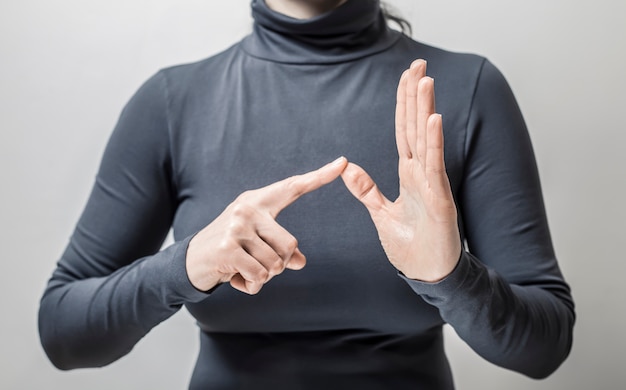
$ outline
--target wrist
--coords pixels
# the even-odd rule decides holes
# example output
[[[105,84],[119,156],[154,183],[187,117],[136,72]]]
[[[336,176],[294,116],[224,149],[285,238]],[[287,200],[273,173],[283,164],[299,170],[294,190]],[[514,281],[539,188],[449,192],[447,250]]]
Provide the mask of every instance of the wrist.
[[[451,256],[447,257],[447,260],[433,262],[435,263],[426,267],[421,267],[417,270],[413,270],[409,269],[400,271],[406,278],[427,283],[437,283],[442,281],[455,271],[463,254],[462,248],[457,248],[459,250],[454,252],[459,254],[456,256]],[[453,259],[455,260],[448,260]]]
[[[216,270],[212,270],[207,266],[207,262],[205,259],[203,248],[200,244],[198,234],[191,239],[187,248],[185,260],[185,268],[188,279],[192,286],[199,291],[207,292],[213,289],[222,282],[220,275]]]

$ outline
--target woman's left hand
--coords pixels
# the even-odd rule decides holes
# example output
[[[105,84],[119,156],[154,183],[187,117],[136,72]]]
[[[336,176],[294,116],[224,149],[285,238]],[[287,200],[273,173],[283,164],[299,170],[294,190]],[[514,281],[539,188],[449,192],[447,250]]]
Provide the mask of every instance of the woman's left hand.
[[[435,113],[434,80],[426,75],[426,61],[416,60],[402,76],[398,88],[396,114],[396,139],[399,156],[399,196],[393,203],[383,195],[369,175],[360,167],[351,162],[341,175],[349,191],[366,206],[377,229],[381,243],[390,262],[408,278],[429,282],[435,282],[443,279],[453,271],[459,260],[462,248],[457,222],[457,213],[447,174],[445,169],[443,136],[441,115]]]

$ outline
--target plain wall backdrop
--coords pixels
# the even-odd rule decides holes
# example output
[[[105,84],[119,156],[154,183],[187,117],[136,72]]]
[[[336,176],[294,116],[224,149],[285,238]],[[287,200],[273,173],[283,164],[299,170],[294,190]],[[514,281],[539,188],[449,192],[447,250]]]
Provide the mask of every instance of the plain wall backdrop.
[[[183,310],[151,332],[130,354],[106,368],[59,372],[48,362],[40,346],[37,331],[38,300],[87,199],[104,146],[124,104],[143,82],[161,67],[202,59],[232,45],[251,30],[249,0],[228,1],[202,0],[61,0],[3,0],[0,4],[0,231],[2,254],[0,266],[0,389],[186,389],[197,350],[198,333],[192,318]],[[626,186],[626,172],[624,163],[626,94],[624,67],[626,56],[626,3],[622,0],[599,0],[592,2],[530,0],[514,2],[498,0],[445,0],[441,1],[397,0],[391,2],[414,26],[413,38],[448,49],[483,54],[501,69],[514,90],[527,121],[536,152],[552,234],[562,269],[573,290],[578,315],[573,352],[563,366],[547,380],[535,381],[491,365],[472,353],[448,326],[446,342],[458,389],[617,389],[626,386],[623,352],[626,348],[626,319],[623,280],[626,269],[623,257]]]

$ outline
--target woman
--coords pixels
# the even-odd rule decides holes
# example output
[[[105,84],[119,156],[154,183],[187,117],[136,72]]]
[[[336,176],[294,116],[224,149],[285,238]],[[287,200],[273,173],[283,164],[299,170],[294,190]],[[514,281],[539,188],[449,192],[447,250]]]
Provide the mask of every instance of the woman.
[[[569,289],[558,268],[550,240],[531,144],[515,99],[500,73],[482,57],[448,52],[422,44],[388,28],[378,0],[253,0],[254,33],[224,52],[198,63],[164,69],[145,83],[127,105],[108,144],[89,202],[41,300],[40,317],[41,342],[53,363],[63,369],[106,365],[127,353],[143,335],[185,305],[201,327],[201,347],[190,388],[268,388],[453,389],[452,377],[443,351],[442,324],[447,321],[478,354],[496,364],[539,379],[552,373],[566,357],[571,346],[574,311]],[[171,225],[176,243],[158,251]],[[335,162],[316,168],[342,154]]]

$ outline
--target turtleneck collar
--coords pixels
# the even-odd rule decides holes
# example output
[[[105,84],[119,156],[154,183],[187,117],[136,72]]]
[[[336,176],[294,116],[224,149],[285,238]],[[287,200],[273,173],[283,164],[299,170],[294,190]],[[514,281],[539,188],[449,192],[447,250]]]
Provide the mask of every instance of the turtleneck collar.
[[[388,28],[378,0],[350,0],[331,11],[310,19],[295,19],[272,10],[266,5],[265,0],[252,0],[252,15],[255,21],[253,33],[244,39],[242,48],[252,56],[276,62],[300,64],[326,64],[346,62],[374,54],[387,49],[396,42],[401,34]]]

